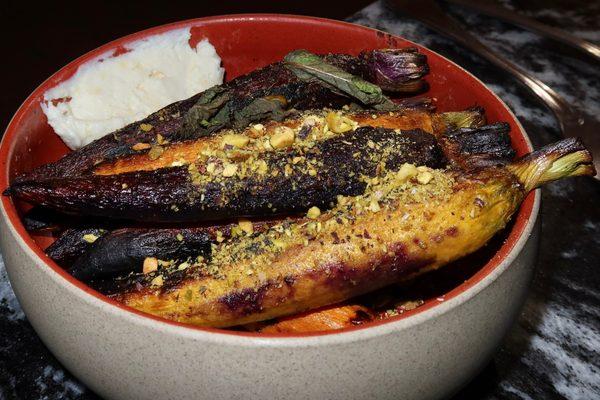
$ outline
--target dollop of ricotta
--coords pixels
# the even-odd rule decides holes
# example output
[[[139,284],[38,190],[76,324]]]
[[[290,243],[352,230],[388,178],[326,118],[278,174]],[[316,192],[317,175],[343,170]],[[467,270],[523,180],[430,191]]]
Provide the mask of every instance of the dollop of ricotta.
[[[215,49],[206,39],[201,41],[193,48],[189,45],[190,29],[180,29],[148,37],[125,46],[124,52],[105,54],[81,65],[72,77],[46,92],[41,107],[53,129],[71,149],[76,149],[129,124],[139,120],[172,103],[186,98],[223,82],[224,70],[221,66],[221,60]]]

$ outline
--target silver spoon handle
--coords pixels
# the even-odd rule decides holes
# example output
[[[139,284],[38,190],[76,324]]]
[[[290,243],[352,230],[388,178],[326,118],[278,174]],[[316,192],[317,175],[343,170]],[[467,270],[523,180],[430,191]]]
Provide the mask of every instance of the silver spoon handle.
[[[600,47],[594,44],[579,38],[563,30],[549,26],[500,6],[487,1],[459,0],[446,0],[451,3],[458,4],[491,16],[496,17],[540,34],[573,47],[584,52],[593,57],[600,62]]]
[[[453,39],[465,47],[497,66],[509,72],[529,89],[532,93],[546,104],[556,116],[565,136],[572,136],[576,133],[566,131],[566,123],[565,118],[571,118],[578,119],[578,111],[574,109],[556,92],[543,82],[511,62],[496,55],[496,53],[473,36],[453,18],[446,15],[439,5],[434,0],[420,0],[416,1],[406,0],[391,0],[391,5],[403,13],[426,24],[431,28]]]

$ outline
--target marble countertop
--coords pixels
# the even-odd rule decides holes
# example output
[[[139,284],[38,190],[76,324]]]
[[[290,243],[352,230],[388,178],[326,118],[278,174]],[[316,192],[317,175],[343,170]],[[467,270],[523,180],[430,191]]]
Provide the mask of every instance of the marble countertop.
[[[600,208],[600,183],[591,179],[578,178],[549,185],[543,190],[542,215],[542,240],[536,275],[522,314],[489,365],[454,398],[459,399],[600,399]],[[514,61],[558,91],[570,102],[582,104],[591,115],[600,115],[600,92],[599,65],[568,48],[523,30],[487,17],[481,16],[457,6],[446,6],[447,10],[500,55]],[[95,395],[78,382],[48,351],[28,323],[11,289],[3,265],[0,260],[0,399],[96,399]],[[560,138],[557,123],[550,112],[538,104],[535,98],[504,73],[420,24],[396,13],[379,1],[351,17],[349,21],[380,29],[420,43],[446,56],[473,73],[491,87],[514,110],[537,147]],[[503,2],[508,6],[548,24],[567,29],[573,34],[600,44],[600,3],[591,1],[547,0]]]

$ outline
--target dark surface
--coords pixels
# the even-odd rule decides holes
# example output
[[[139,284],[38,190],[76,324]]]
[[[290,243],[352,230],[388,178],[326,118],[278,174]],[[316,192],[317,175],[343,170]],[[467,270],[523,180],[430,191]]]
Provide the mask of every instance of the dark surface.
[[[3,94],[0,98],[0,125],[4,128],[19,105],[41,82],[70,61],[99,46],[122,36],[159,25],[189,19],[207,16],[240,13],[283,13],[307,15],[338,19],[342,19],[368,5],[371,0],[344,0],[342,8],[337,3],[314,0],[306,0],[293,2],[261,0],[245,1],[198,1],[194,2],[179,0],[160,1],[156,0],[136,1],[102,1],[92,2],[67,0],[58,2],[30,2],[15,0],[0,1],[1,30],[3,39],[0,44],[1,52],[4,56],[2,66],[2,78]]]
[[[536,276],[521,317],[492,361],[456,398],[463,399],[600,399],[600,243],[600,184],[590,179],[579,178],[550,185],[543,191],[541,248]],[[3,54],[9,54],[3,64],[5,95],[0,97],[3,125],[35,85],[73,58],[107,41],[137,30],[166,22],[205,15],[244,11],[283,11],[341,18],[351,13],[351,8],[363,2],[345,1],[344,6],[330,10],[318,2],[282,2],[265,7],[263,1],[244,4],[215,2],[207,12],[198,2],[195,10],[169,2],[169,8],[158,2],[122,3],[102,7],[83,2],[73,7],[50,2],[44,9],[25,2],[0,5],[4,30],[17,22],[24,24],[18,32],[4,33]],[[4,268],[0,269],[0,398],[43,399],[92,399],[96,398],[63,369],[40,341],[24,317],[6,279]],[[522,30],[453,6],[450,11],[501,55],[517,62],[563,94],[570,102],[581,102],[593,115],[600,115],[600,91],[599,66],[580,56],[577,52]],[[377,3],[356,15],[350,20],[399,34],[421,43],[451,58],[487,83],[512,107],[530,135],[536,147],[560,139],[556,124],[549,111],[537,105],[535,99],[507,76],[415,22],[408,20]],[[596,42],[600,42],[600,3],[596,1],[536,1],[506,3],[530,16]],[[25,42],[31,47],[21,49]]]

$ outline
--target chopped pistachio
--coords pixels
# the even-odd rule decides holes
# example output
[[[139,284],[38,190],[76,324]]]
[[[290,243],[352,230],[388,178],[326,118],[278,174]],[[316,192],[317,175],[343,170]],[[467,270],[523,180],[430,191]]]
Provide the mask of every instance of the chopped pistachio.
[[[140,129],[145,132],[152,130],[153,126],[151,124],[143,123],[141,124],[140,125]]]
[[[314,206],[310,208],[307,213],[307,217],[311,219],[315,219],[319,217],[321,215],[321,211],[318,207]]]
[[[235,175],[238,169],[238,166],[234,164],[228,163],[226,164],[225,165],[222,174],[225,177],[230,177]]]
[[[184,239],[183,235],[180,233],[179,232],[176,236],[176,239],[179,241],[183,241]]]
[[[162,267],[169,267],[175,262],[172,260],[164,260],[158,259],[158,265]]]
[[[289,177],[292,173],[293,172],[292,167],[288,164],[286,164],[284,168],[284,175],[287,177]]]
[[[339,206],[343,206],[344,205],[348,202],[348,198],[342,195],[337,195],[337,202]]]
[[[82,236],[83,240],[89,243],[94,243],[98,238],[99,237],[93,234],[86,234]]]
[[[432,173],[428,171],[423,171],[425,172],[420,172],[417,176],[417,181],[421,184],[425,184],[429,183],[432,179],[433,177]]]
[[[238,225],[241,229],[244,232],[249,235],[253,233],[254,229],[253,228],[253,223],[250,221],[246,219],[242,219],[238,221]]]
[[[349,131],[353,129],[353,121],[348,118],[344,116],[339,112],[332,111],[327,114],[326,118],[327,126],[329,130],[335,133],[343,133]]]
[[[223,142],[222,140],[223,147],[227,145],[229,145],[238,148],[242,148],[248,144],[249,142],[250,138],[246,136],[238,134],[228,134],[223,137]]]
[[[377,200],[374,199],[370,201],[369,207],[370,211],[375,212],[379,212],[381,209]]]
[[[264,132],[265,128],[263,124],[255,124],[249,129],[256,134],[261,134]]]
[[[148,156],[151,160],[155,160],[159,158],[163,153],[164,152],[164,148],[162,146],[156,145],[154,146],[152,146],[148,154]]]
[[[412,164],[406,164],[403,164],[399,170],[397,175],[398,179],[402,180],[406,180],[416,175],[417,171],[416,167]]]
[[[270,143],[272,147],[276,149],[280,149],[288,147],[294,143],[295,137],[295,133],[290,127],[281,126],[276,128],[275,132],[270,138]]]
[[[268,166],[265,160],[259,160],[255,162],[256,170],[256,172],[260,175],[265,175],[268,171]]]
[[[156,287],[160,287],[163,285],[164,281],[162,275],[160,275],[156,277],[150,282],[152,286]]]
[[[148,143],[142,143],[140,142],[135,144],[130,148],[135,151],[140,151],[148,149],[152,147],[152,145]]]
[[[143,267],[142,271],[144,274],[148,274],[157,270],[158,268],[158,262],[157,258],[153,257],[146,257],[143,262]]]
[[[179,271],[187,269],[190,265],[188,262],[182,262],[184,263],[180,263],[177,268]]]

